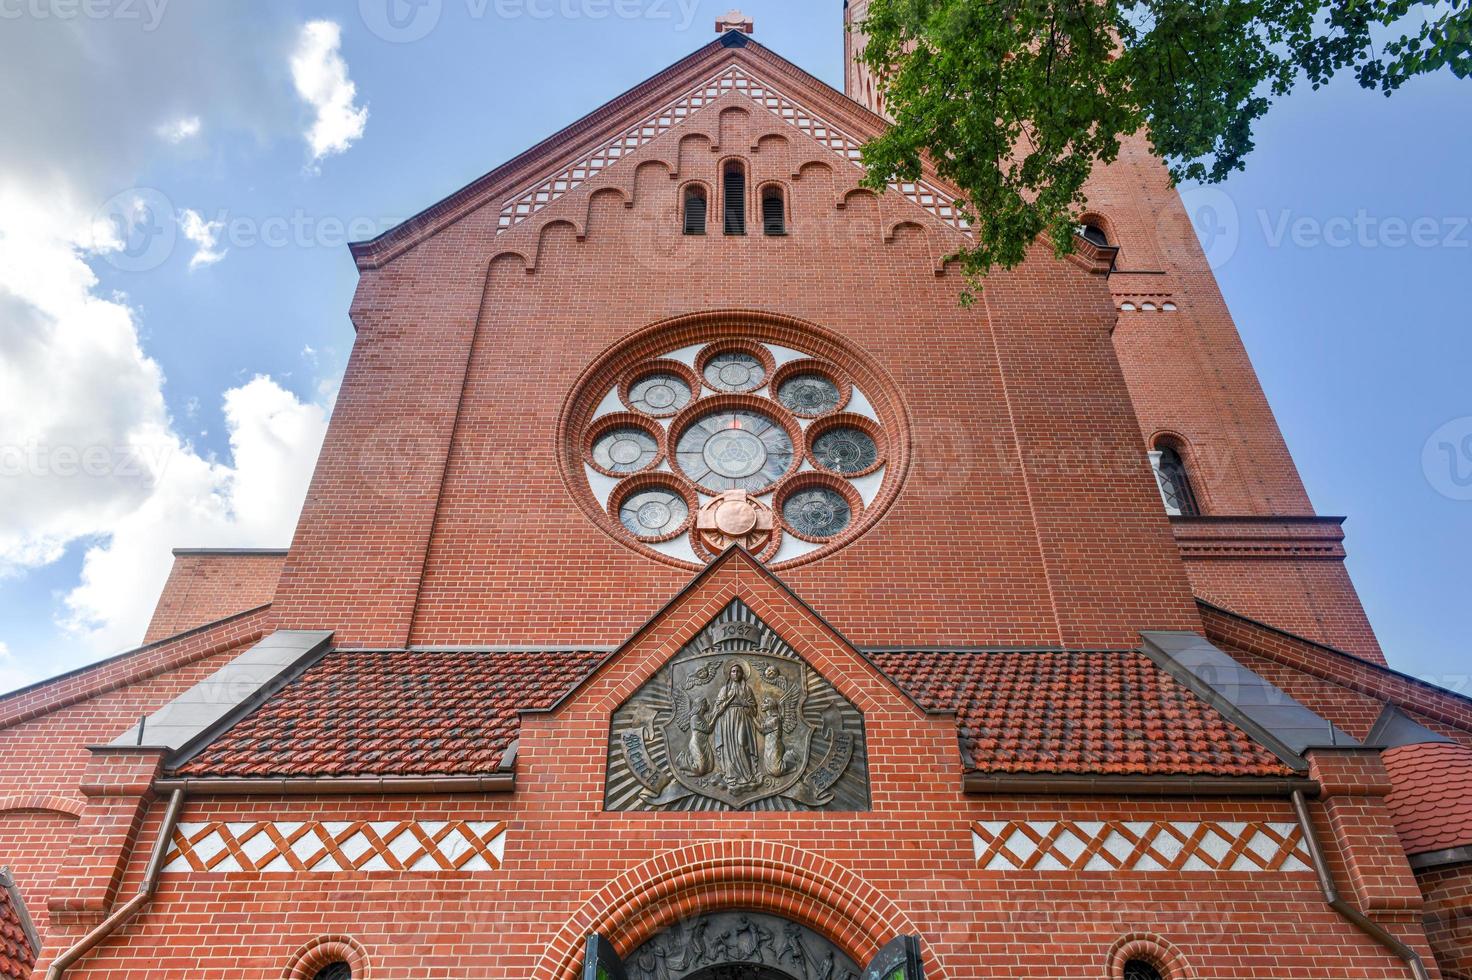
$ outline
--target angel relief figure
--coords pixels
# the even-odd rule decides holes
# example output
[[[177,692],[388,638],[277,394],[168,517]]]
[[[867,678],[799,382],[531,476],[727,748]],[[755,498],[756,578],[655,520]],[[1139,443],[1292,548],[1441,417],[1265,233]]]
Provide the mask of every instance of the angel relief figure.
[[[714,726],[710,716],[710,704],[704,696],[697,696],[692,703],[678,688],[674,693],[676,709],[675,721],[682,732],[688,732],[687,747],[677,755],[676,764],[683,773],[690,776],[698,777],[708,775],[714,769],[714,755],[711,743],[711,736]]]
[[[798,763],[798,752],[785,749],[784,734],[790,734],[795,728],[798,709],[798,688],[794,685],[784,692],[780,700],[770,695],[763,697],[761,706],[759,729],[763,736],[763,768],[769,776],[783,776],[793,771]]]

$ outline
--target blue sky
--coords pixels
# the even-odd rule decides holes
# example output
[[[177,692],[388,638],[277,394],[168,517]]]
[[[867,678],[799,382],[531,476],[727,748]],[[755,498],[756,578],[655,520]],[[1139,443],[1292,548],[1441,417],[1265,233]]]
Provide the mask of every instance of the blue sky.
[[[45,2],[9,6],[0,30],[0,124],[12,138],[0,150],[0,259],[20,257],[0,279],[0,438],[0,484],[0,688],[40,678],[134,643],[175,546],[285,545],[353,334],[346,313],[356,278],[345,244],[415,213],[703,44],[728,4],[685,0],[447,0],[273,3],[117,0],[97,19],[63,19]],[[1445,76],[1416,81],[1391,101],[1343,82],[1282,101],[1263,124],[1247,172],[1205,194],[1189,194],[1239,326],[1319,512],[1349,515],[1350,568],[1393,664],[1465,691],[1472,688],[1465,642],[1472,518],[1472,226],[1472,88]],[[840,4],[747,1],[761,41],[833,85],[843,82]],[[58,446],[104,447],[109,463],[84,488],[56,478]],[[106,228],[121,207],[137,224],[109,243]],[[309,37],[314,20],[338,27]]]

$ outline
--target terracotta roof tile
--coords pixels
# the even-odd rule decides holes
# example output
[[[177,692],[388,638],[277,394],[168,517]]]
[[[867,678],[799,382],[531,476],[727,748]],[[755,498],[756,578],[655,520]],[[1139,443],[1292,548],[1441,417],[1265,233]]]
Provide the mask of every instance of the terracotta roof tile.
[[[595,651],[555,652],[332,653],[177,771],[179,775],[198,777],[256,777],[486,774],[498,770],[518,732],[519,711],[549,706],[576,686],[607,654]],[[1139,653],[985,652],[875,652],[872,659],[926,708],[957,711],[961,743],[976,771],[998,773],[1288,776],[1292,770]]]
[[[9,889],[0,886],[0,978],[7,980],[25,980],[30,977],[36,960],[36,951],[31,948],[18,912],[13,905]]]
[[[335,652],[328,655],[181,768],[177,774],[194,777],[333,777],[393,775],[439,776],[488,774],[497,770],[519,732],[519,711],[549,707],[576,686],[608,654],[570,650],[550,652]]]
[[[1137,652],[885,652],[870,653],[875,663],[928,710],[955,710],[970,771],[1002,774],[1109,775],[1288,776],[1293,772],[1277,757],[1156,666],[1152,660]]]
[[[1381,753],[1394,789],[1386,800],[1399,835],[1409,855],[1434,852],[1472,845],[1472,749],[1457,743],[1422,743],[1390,749]]]

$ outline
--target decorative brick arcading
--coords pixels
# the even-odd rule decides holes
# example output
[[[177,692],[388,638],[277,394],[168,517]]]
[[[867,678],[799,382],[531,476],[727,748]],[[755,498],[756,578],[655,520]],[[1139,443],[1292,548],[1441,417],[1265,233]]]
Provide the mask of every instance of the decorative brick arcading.
[[[698,112],[731,92],[739,93],[828,148],[856,168],[862,170],[862,147],[866,139],[848,133],[765,81],[756,78],[740,65],[731,64],[655,113],[653,113],[603,143],[551,177],[543,180],[504,203],[499,220],[498,233],[513,228]],[[951,196],[926,180],[891,183],[891,188],[944,223],[959,231],[968,228]]]

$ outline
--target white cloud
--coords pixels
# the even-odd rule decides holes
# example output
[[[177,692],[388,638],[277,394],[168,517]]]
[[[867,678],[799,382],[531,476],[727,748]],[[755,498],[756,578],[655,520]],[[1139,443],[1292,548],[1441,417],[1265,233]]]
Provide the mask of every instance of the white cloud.
[[[62,621],[73,640],[60,649],[20,648],[14,635],[0,662],[0,690],[138,644],[177,545],[280,545],[288,542],[325,425],[327,399],[305,404],[267,378],[258,378],[223,394],[232,454],[223,462],[200,454],[179,431],[165,406],[163,372],[140,341],[141,318],[126,296],[100,290],[91,263],[105,258],[121,269],[159,269],[177,238],[198,246],[193,265],[216,260],[218,233],[209,222],[179,225],[166,196],[135,185],[169,133],[188,132],[193,124],[160,131],[159,120],[189,121],[184,102],[210,105],[211,128],[253,134],[262,141],[295,136],[298,113],[286,67],[300,26],[282,6],[260,4],[243,21],[227,4],[181,4],[150,33],[125,22],[90,21],[76,29],[33,17],[10,22],[0,32],[0,180],[0,575],[17,575],[56,561],[70,548],[87,545],[80,582],[62,595]],[[45,615],[44,610],[4,610],[15,617]]]
[[[344,152],[363,135],[368,117],[368,108],[354,105],[356,87],[348,76],[348,67],[340,52],[341,26],[333,22],[318,19],[303,26],[290,61],[291,72],[297,93],[314,111],[314,119],[304,135],[311,149],[314,162],[329,155]]]
[[[65,597],[66,615],[62,625],[98,654],[135,645],[144,632],[171,565],[172,546],[284,546],[289,544],[327,425],[326,407],[302,402],[268,377],[259,377],[224,394],[224,413],[232,449],[229,464],[206,459],[180,443],[153,476],[153,491],[143,503],[114,522],[106,542],[90,548],[84,558],[80,584]]]
[[[8,692],[28,685],[40,679],[39,675],[21,665],[10,651],[7,643],[0,642],[0,693]]]
[[[183,116],[162,124],[155,129],[159,137],[170,144],[178,145],[199,135],[202,129],[202,124],[199,116]]]
[[[191,209],[183,209],[179,215],[179,223],[185,238],[196,246],[196,252],[190,257],[189,267],[191,271],[195,269],[212,265],[222,260],[228,252],[219,248],[219,238],[224,229],[224,220],[208,221],[197,212]]]

